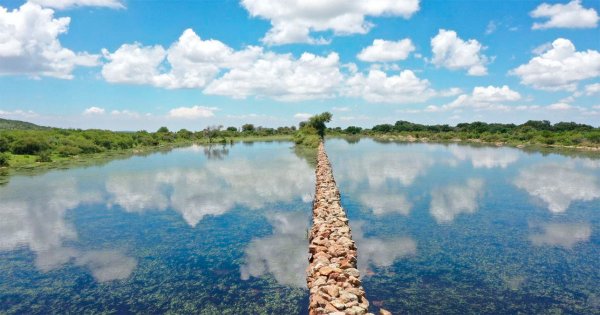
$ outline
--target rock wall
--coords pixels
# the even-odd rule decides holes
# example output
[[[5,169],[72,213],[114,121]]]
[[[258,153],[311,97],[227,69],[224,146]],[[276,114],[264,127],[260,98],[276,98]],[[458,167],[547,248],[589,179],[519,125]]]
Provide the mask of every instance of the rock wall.
[[[340,194],[334,179],[330,163],[321,142],[318,149],[316,173],[316,191],[313,206],[313,225],[310,232],[309,257],[309,264],[307,272],[307,282],[310,294],[309,314],[367,314],[369,305],[360,281],[357,266],[357,249],[352,239],[347,217],[340,203]]]

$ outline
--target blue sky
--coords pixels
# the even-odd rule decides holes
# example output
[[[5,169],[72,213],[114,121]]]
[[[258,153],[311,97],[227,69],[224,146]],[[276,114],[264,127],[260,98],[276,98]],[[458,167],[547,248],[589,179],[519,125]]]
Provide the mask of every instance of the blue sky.
[[[161,126],[198,130],[210,125],[238,126],[247,122],[265,126],[295,125],[309,114],[330,111],[334,114],[333,126],[364,126],[406,120],[423,123],[449,123],[476,121],[521,123],[530,119],[580,122],[600,126],[600,31],[598,27],[599,1],[362,1],[232,0],[212,1],[58,0],[32,0],[28,1],[0,1],[0,117],[25,120],[52,126],[122,130],[143,129],[153,130]]]

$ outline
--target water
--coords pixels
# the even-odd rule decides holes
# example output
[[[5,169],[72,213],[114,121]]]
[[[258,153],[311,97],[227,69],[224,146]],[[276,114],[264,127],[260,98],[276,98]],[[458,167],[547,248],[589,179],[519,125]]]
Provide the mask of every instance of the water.
[[[193,147],[112,162],[102,166],[48,172],[37,176],[14,176],[0,190],[0,313],[169,313],[220,314],[305,314],[308,302],[304,271],[307,265],[307,233],[314,187],[313,168],[284,142],[258,143],[220,147]],[[587,314],[600,313],[600,170],[600,159],[524,152],[516,149],[451,145],[378,143],[364,139],[354,144],[341,140],[328,140],[327,148],[359,251],[359,265],[369,300],[376,311],[381,306],[395,313],[566,313]]]

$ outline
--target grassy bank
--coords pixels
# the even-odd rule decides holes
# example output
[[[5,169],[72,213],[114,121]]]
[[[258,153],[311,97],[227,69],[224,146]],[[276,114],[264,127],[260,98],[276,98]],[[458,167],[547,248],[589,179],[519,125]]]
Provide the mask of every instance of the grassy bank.
[[[505,145],[519,147],[542,147],[565,148],[580,150],[600,151],[600,129],[588,125],[564,122],[553,124],[547,121],[529,121],[521,125],[509,124],[490,124],[479,122],[459,124],[455,126],[441,125],[426,125],[416,124],[404,121],[398,121],[394,125],[390,124],[377,125],[370,129],[364,129],[352,126],[345,129],[337,128],[327,130],[329,135],[366,136],[379,140],[385,140],[415,142],[439,142],[443,143],[458,142],[483,143],[497,145]]]
[[[173,133],[163,126],[155,132],[140,131],[136,132],[117,132],[105,130],[90,130],[47,128],[20,122],[9,124],[10,127],[17,127],[26,129],[13,128],[0,130],[0,175],[5,175],[17,172],[21,173],[29,171],[101,164],[114,159],[125,158],[135,155],[142,155],[164,150],[196,144],[227,144],[243,141],[291,141],[296,128],[284,127],[278,129],[257,127],[246,125],[241,129],[233,128],[210,127],[200,131],[194,132],[183,129]]]

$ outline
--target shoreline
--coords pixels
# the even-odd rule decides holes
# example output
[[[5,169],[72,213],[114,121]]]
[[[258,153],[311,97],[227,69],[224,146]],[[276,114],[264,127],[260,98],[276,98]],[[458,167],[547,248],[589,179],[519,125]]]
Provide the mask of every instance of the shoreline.
[[[128,149],[112,150],[98,153],[84,154],[66,157],[52,156],[53,160],[50,162],[35,162],[37,155],[12,155],[18,157],[19,164],[0,167],[0,185],[8,183],[10,177],[17,175],[32,175],[49,171],[82,167],[91,167],[105,164],[116,160],[125,159],[136,156],[143,156],[166,151],[170,151],[174,149],[188,147],[194,145],[200,145],[204,146],[215,145],[226,145],[238,143],[251,142],[292,141],[292,135],[278,135],[274,136],[256,136],[227,138],[226,142],[190,141],[185,141],[154,146],[144,146]]]
[[[466,139],[454,138],[446,140],[441,139],[417,138],[412,136],[396,135],[362,135],[358,138],[369,138],[375,141],[388,141],[392,142],[394,141],[412,143],[426,143],[449,144],[454,143],[473,144],[477,144],[501,147],[509,147],[521,149],[533,149],[542,150],[546,149],[561,150],[566,150],[582,152],[587,152],[600,153],[600,146],[593,147],[589,146],[571,146],[552,144],[530,143],[512,143],[499,141],[495,142],[488,141],[484,141],[480,139]],[[345,138],[349,136],[341,136]]]

